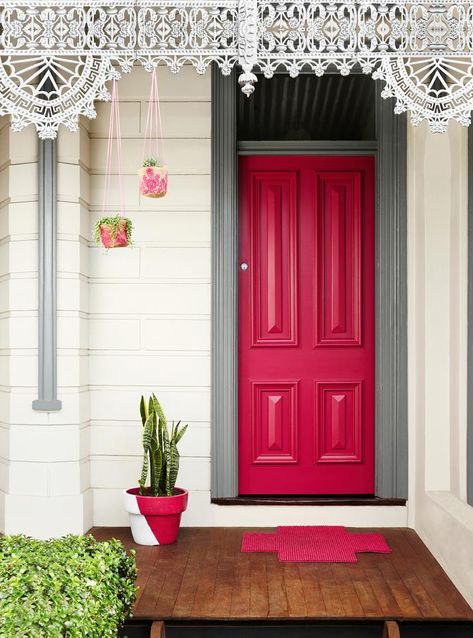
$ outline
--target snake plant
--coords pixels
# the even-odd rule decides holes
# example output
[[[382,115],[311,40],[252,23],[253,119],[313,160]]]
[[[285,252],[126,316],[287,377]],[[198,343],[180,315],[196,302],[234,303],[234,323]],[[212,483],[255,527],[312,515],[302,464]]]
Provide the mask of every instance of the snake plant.
[[[147,402],[142,395],[140,403],[140,411],[143,428],[142,441],[143,445],[143,464],[139,483],[141,495],[158,496],[172,496],[178,473],[180,457],[177,446],[189,425],[181,425],[180,421],[176,424],[172,424],[170,430],[163,410],[156,396],[152,393]],[[150,478],[150,485],[148,489],[145,485],[149,472]]]

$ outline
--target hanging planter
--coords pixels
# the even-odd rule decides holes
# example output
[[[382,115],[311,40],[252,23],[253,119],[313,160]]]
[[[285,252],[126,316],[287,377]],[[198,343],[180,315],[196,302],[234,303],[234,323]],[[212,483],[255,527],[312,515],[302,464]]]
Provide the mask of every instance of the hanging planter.
[[[168,185],[168,175],[167,166],[160,165],[157,159],[153,157],[147,159],[143,162],[143,166],[138,173],[140,181],[140,194],[147,197],[156,198],[160,198],[166,196]]]
[[[130,245],[133,225],[130,219],[118,215],[110,217],[103,217],[96,222],[94,229],[95,242],[99,245],[101,245],[107,249],[122,247],[126,247]]]
[[[164,156],[164,150],[159,98],[156,69],[152,73],[151,85],[146,124],[142,167],[138,170],[139,184],[139,190],[141,195],[152,198],[160,198],[166,195],[168,187],[168,171]]]
[[[94,234],[95,242],[107,249],[126,247],[132,243],[132,235],[133,225],[131,221],[122,214],[125,209],[122,170],[122,152],[118,94],[116,80],[113,80],[111,106],[107,152],[103,204],[104,216],[97,221],[94,228]],[[114,141],[116,142],[116,155],[119,202],[119,212],[114,214],[106,213],[109,209],[109,195],[111,186],[113,149]]]

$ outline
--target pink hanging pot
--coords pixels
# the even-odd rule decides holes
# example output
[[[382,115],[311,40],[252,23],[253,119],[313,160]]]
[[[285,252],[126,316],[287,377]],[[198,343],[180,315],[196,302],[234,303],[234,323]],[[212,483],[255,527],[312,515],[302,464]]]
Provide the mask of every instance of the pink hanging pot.
[[[94,238],[96,243],[107,249],[126,247],[132,243],[132,235],[133,225],[130,219],[124,217],[124,195],[122,169],[122,158],[121,135],[118,94],[116,80],[113,80],[111,106],[107,153],[103,204],[104,216],[97,221],[94,228]],[[111,187],[113,150],[114,140],[116,144],[116,155],[119,202],[119,211],[114,214],[106,213],[110,210],[109,201],[109,195]]]
[[[145,160],[143,167],[138,172],[139,180],[140,194],[146,197],[155,198],[160,198],[166,196],[168,185],[168,173],[167,166],[163,165],[160,166],[152,164],[153,159],[149,160]]]
[[[154,68],[152,75],[151,85],[146,124],[142,167],[138,170],[139,184],[139,191],[142,196],[152,198],[161,198],[166,195],[168,188],[168,170],[166,162],[164,158],[164,151],[162,127],[160,109],[158,86],[156,76],[157,72]]]

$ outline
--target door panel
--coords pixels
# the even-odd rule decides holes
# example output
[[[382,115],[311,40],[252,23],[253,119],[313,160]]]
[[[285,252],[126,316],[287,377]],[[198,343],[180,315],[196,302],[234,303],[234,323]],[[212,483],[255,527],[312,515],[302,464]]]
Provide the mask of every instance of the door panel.
[[[370,494],[374,492],[374,159],[370,157],[264,157],[240,158],[240,263],[248,263],[248,269],[239,269],[239,493],[244,494]]]

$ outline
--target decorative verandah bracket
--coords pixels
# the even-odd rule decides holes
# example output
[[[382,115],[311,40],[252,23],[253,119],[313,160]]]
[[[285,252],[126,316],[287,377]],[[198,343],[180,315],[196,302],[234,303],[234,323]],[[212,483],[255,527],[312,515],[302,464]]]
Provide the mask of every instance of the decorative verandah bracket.
[[[189,62],[202,74],[212,61],[227,75],[237,63],[243,69],[239,79],[243,92],[249,95],[253,92],[258,70],[269,78],[276,72],[286,72],[293,77],[308,71],[322,76],[327,70],[336,70],[346,76],[357,64],[366,73],[385,82],[383,97],[395,97],[397,112],[409,111],[414,125],[427,118],[433,131],[442,132],[451,118],[468,126],[473,105],[473,3],[469,0],[400,0],[396,2],[360,0],[123,0],[117,2],[94,0],[30,0],[26,2],[4,0],[0,14],[0,114],[11,115],[13,128],[19,130],[33,122],[42,138],[54,138],[60,123],[75,130],[79,115],[95,118],[94,101],[110,99],[106,84],[111,78],[130,71],[137,61],[151,71],[157,64],[166,64],[174,73]]]

